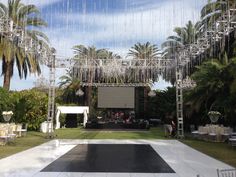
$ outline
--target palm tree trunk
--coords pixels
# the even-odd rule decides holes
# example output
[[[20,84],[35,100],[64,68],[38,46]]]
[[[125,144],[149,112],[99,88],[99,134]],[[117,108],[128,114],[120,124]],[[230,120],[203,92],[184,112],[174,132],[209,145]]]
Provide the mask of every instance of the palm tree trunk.
[[[5,62],[4,71],[5,69],[4,74],[4,79],[3,88],[7,90],[10,90],[10,84],[12,69],[13,69],[11,65],[13,64],[10,62]]]

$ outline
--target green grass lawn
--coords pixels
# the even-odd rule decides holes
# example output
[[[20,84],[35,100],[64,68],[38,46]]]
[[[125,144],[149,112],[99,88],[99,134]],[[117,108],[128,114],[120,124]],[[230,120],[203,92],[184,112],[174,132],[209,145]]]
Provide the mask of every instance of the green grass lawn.
[[[69,128],[65,129],[60,129],[56,130],[56,134],[58,139],[164,139],[164,133],[162,129],[160,128],[153,128],[148,131],[111,131],[85,130],[82,128],[76,128],[72,129]]]
[[[164,137],[164,132],[162,128],[152,128],[148,131],[91,131],[85,130],[82,128],[76,128],[72,129],[66,128],[68,129],[60,129],[55,131],[56,138],[61,139],[168,139]],[[180,141],[197,150],[202,152],[212,157],[222,161],[232,166],[236,167],[236,148],[232,148],[231,146],[226,143],[219,143],[200,141],[195,139],[187,138]],[[41,144],[50,140],[46,139],[44,134],[37,132],[28,132],[26,137],[17,138],[14,143],[10,143],[4,146],[0,146],[0,159],[16,153],[33,147]]]
[[[236,148],[231,147],[229,144],[225,143],[219,143],[202,141],[194,139],[188,138],[190,139],[181,140],[181,142],[182,142],[189,146],[214,158],[224,162],[236,168]]]
[[[3,158],[16,153],[19,152],[26,150],[33,147],[41,144],[50,140],[45,138],[45,134],[38,132],[27,132],[27,135],[24,137],[16,138],[14,142],[11,142],[4,146],[0,146],[0,158]]]

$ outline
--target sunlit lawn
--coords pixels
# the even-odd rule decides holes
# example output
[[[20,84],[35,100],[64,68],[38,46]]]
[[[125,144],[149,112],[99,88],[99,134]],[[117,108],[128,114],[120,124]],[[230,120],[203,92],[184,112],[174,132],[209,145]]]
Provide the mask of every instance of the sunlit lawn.
[[[68,129],[58,129],[56,132],[57,138],[62,139],[163,139],[164,137],[164,133],[162,129],[160,128],[153,128],[149,130],[139,131],[109,131],[89,130],[85,130],[81,128],[74,129],[70,129],[66,128]]]
[[[85,130],[82,128],[76,128],[72,129],[66,128],[68,129],[60,129],[55,131],[56,138],[61,139],[170,139],[164,137],[164,132],[162,128],[152,128],[147,131],[101,131]],[[236,167],[236,148],[232,148],[229,144],[225,143],[219,143],[200,141],[195,139],[187,138],[180,141],[208,155],[213,157],[235,167]],[[4,146],[0,146],[0,158],[6,157],[16,153],[33,147],[41,144],[45,142],[49,141],[44,134],[37,132],[28,132],[26,137],[17,138],[14,143],[10,143]]]
[[[16,138],[14,142],[11,142],[4,146],[0,146],[0,158],[3,158],[16,153],[19,152],[20,152],[33,147],[41,144],[50,140],[45,138],[45,134],[38,132],[27,132],[27,135],[24,137]]]
[[[182,142],[192,147],[197,150],[206,154],[214,158],[222,161],[232,166],[236,167],[236,148],[231,147],[229,144],[225,143],[219,143],[209,142],[192,139],[184,139],[186,140],[182,140]]]

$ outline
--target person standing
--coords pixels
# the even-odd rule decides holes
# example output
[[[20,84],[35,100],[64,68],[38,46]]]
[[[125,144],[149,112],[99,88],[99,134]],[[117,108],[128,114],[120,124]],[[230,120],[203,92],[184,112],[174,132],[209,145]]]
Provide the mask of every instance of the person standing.
[[[165,137],[170,137],[172,134],[173,129],[172,128],[172,123],[173,121],[171,115],[169,115],[168,112],[165,116],[164,121],[164,125]]]

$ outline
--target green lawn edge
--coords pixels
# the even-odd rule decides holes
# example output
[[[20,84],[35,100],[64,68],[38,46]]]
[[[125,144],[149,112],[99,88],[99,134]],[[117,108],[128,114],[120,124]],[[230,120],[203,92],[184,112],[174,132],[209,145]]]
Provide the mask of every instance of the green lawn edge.
[[[45,134],[39,132],[29,131],[25,137],[16,138],[14,141],[10,142],[7,144],[3,146],[0,146],[0,159],[7,157],[14,154],[18,153],[42,144],[50,140],[45,138],[46,137]]]
[[[56,139],[115,139],[119,140],[126,139],[145,139],[149,140],[154,139],[170,140],[170,138],[165,138],[163,128],[157,127],[159,128],[152,128],[146,131],[98,131],[86,130],[82,128],[74,128],[60,129],[56,130],[54,134]],[[187,137],[187,138],[180,140],[179,141],[203,153],[232,166],[236,168],[236,149],[232,147],[226,143],[219,143],[202,141],[195,139]],[[25,137],[16,138],[16,140],[4,146],[0,146],[0,159],[34,147],[42,144],[52,139],[47,139],[45,134],[38,132],[27,132],[27,136]]]
[[[233,147],[227,143],[211,142],[204,141],[190,138],[187,138],[179,141],[191,147],[196,150],[201,152],[211,157],[221,161],[227,164],[232,166],[232,167],[236,168],[236,148],[234,147]]]

